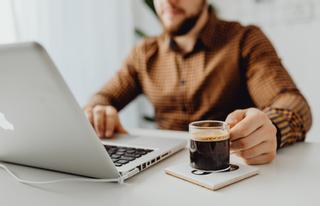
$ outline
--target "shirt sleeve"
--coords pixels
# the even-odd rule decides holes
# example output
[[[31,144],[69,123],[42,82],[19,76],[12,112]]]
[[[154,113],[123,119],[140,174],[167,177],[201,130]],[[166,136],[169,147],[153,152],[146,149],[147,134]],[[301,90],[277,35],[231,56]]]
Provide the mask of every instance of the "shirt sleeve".
[[[312,118],[310,108],[306,100],[297,87],[287,71],[283,66],[280,59],[271,43],[261,30],[254,26],[249,26],[244,35],[241,44],[241,48],[242,64],[246,74],[248,90],[253,101],[257,107],[266,113],[277,128],[278,131],[277,136],[278,148],[281,148],[299,141],[304,141],[306,133],[310,128],[312,123]]]
[[[119,111],[123,108],[140,94],[142,93],[141,84],[139,80],[139,74],[138,70],[139,62],[139,55],[140,57],[139,51],[137,46],[131,52],[123,65],[119,71],[93,96],[89,102],[86,107],[92,107],[96,105],[110,105],[114,107]]]

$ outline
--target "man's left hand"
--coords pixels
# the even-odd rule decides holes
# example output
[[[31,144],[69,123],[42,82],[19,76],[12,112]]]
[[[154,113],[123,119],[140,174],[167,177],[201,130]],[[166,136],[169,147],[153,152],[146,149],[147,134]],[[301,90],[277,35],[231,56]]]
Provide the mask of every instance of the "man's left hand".
[[[228,115],[226,121],[231,127],[230,133],[231,147],[231,151],[245,160],[247,164],[253,164],[253,165],[269,163],[276,158],[277,141],[276,134],[277,130],[276,128],[268,117],[263,111],[253,108],[242,110],[237,110]]]

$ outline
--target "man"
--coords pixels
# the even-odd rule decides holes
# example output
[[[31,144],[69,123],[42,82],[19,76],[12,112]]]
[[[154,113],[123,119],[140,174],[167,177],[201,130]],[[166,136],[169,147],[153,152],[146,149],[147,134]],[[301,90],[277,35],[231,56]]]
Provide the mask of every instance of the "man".
[[[160,36],[146,39],[133,50],[122,68],[91,100],[85,108],[86,114],[100,137],[110,137],[116,132],[126,132],[120,123],[118,112],[140,94],[144,93],[155,107],[156,122],[161,129],[187,130],[190,122],[198,120],[225,120],[231,125],[231,149],[249,164],[263,164],[271,162],[276,156],[277,149],[296,142],[303,141],[307,132],[311,126],[311,115],[309,107],[306,101],[283,66],[272,45],[260,29],[254,26],[245,27],[235,22],[227,22],[218,19],[206,0],[154,0],[155,8],[165,32]]]

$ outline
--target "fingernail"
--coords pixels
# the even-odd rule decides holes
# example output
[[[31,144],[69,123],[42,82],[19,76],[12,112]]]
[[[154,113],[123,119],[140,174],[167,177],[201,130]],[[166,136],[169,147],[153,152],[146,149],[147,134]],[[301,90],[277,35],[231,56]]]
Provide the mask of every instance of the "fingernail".
[[[109,130],[108,132],[107,130],[106,135],[108,137],[112,136],[112,134]]]
[[[235,124],[236,122],[236,120],[234,119],[230,119],[226,122],[230,124]]]

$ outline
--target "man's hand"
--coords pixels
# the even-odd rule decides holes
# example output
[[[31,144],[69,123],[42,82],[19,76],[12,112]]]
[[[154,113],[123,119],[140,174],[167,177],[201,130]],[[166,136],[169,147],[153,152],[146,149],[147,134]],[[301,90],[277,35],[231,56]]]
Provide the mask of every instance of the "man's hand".
[[[247,164],[265,164],[270,162],[275,159],[276,155],[277,142],[276,138],[276,134],[277,130],[276,128],[268,117],[263,111],[253,108],[242,110],[237,110],[227,116],[226,122],[231,126],[230,134],[231,142],[231,152],[235,152],[235,154],[241,157],[245,160]]]
[[[111,138],[114,134],[115,133],[127,133],[125,129],[123,127],[120,122],[119,116],[117,111],[114,107],[110,106],[97,105],[93,107],[86,107],[84,110],[89,120],[93,126],[97,134],[100,138]]]

